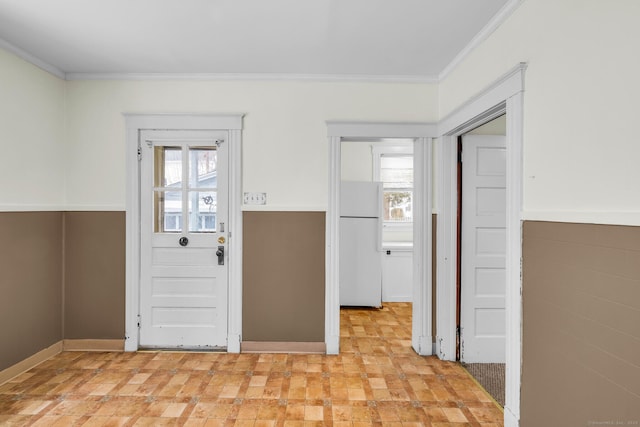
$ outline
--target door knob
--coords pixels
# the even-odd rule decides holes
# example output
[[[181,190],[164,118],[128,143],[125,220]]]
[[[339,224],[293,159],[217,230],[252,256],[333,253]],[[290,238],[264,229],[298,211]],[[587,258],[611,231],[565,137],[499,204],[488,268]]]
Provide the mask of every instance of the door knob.
[[[224,265],[224,246],[218,246],[218,248],[216,252],[216,256],[218,257],[218,265]]]
[[[187,237],[181,237],[179,240],[179,244],[184,247],[187,246],[189,241]]]

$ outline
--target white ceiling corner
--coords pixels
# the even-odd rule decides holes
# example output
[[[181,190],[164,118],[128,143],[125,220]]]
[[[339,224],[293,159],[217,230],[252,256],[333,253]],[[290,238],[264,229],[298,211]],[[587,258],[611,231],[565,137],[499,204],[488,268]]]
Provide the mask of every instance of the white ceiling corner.
[[[173,0],[55,0],[0,0],[0,46],[58,77],[69,79],[153,79],[351,81],[435,83],[445,76],[471,51],[497,28],[523,0],[398,0],[391,2],[384,0],[319,0],[315,2],[301,2],[297,0]]]

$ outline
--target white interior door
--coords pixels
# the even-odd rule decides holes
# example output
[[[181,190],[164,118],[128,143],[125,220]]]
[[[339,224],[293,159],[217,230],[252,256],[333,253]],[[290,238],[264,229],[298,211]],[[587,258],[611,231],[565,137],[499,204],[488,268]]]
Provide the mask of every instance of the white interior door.
[[[215,348],[226,347],[227,331],[228,280],[226,247],[228,210],[228,176],[227,133],[218,131],[160,131],[142,131],[140,135],[141,159],[140,177],[141,195],[141,261],[139,325],[140,324],[140,347],[180,348]]]
[[[505,136],[468,135],[463,137],[462,192],[461,282],[461,342],[460,357],[463,362],[472,363],[505,363],[505,333],[506,315],[505,311],[506,261],[506,141]]]

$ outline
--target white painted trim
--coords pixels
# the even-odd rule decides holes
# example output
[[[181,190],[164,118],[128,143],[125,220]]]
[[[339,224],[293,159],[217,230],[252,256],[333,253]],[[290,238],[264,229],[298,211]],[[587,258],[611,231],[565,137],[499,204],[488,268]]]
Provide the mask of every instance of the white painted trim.
[[[413,247],[412,326],[412,346],[419,355],[431,355],[433,350],[432,341],[432,266],[432,195],[431,172],[432,138],[416,138],[413,149],[414,171],[414,198]]]
[[[3,39],[0,39],[0,48],[12,53],[20,58],[33,65],[59,78],[64,80],[66,76],[64,71],[53,65],[29,53],[7,41]]]
[[[0,212],[26,212],[49,211],[105,211],[126,211],[126,205],[40,205],[18,204],[5,204],[0,206]]]
[[[375,139],[384,138],[423,138],[436,137],[438,134],[438,126],[433,123],[412,123],[366,122],[334,121],[327,121],[328,135],[330,137],[336,136],[342,138],[371,138]]]
[[[337,136],[329,136],[329,178],[328,207],[326,217],[325,281],[325,341],[327,354],[339,354],[340,330],[339,278],[339,232],[340,193],[341,155],[341,138]]]
[[[506,133],[507,141],[507,166],[506,170],[507,186],[506,194],[507,208],[507,244],[506,267],[507,283],[505,295],[506,328],[505,403],[505,413],[507,409],[516,419],[520,419],[520,402],[522,351],[522,221],[521,214],[523,198],[523,92],[521,91],[506,99],[507,127]]]
[[[126,211],[126,205],[67,205],[64,211],[109,211],[113,212],[120,211]]]
[[[391,83],[424,84],[438,84],[438,76],[420,75],[358,75],[336,74],[293,74],[281,73],[277,74],[257,73],[85,73],[71,72],[64,74],[64,78],[71,81],[78,80],[119,80],[142,81],[156,80],[206,81],[254,81],[333,82]]]
[[[138,351],[139,343],[139,329],[137,325],[137,318],[139,310],[140,264],[140,179],[139,173],[140,163],[137,158],[140,130],[144,128],[142,122],[145,118],[141,116],[126,117],[126,142],[125,146],[126,168],[126,200],[125,223],[126,227],[125,248],[125,338],[124,351]]]
[[[436,353],[441,360],[455,360],[456,354],[456,316],[455,309],[449,309],[456,306],[457,252],[457,224],[453,215],[457,215],[457,144],[456,137],[446,135],[440,138],[437,147],[437,153],[441,163],[438,168],[439,173],[438,184],[438,205],[440,209],[437,222],[436,244],[437,246],[436,289]]]
[[[227,352],[239,352],[241,339],[242,297],[242,216],[240,208],[242,199],[241,136],[243,114],[161,114],[125,113],[126,127],[126,164],[127,170],[126,187],[126,227],[125,342],[124,347],[125,351],[137,351],[139,343],[139,331],[137,325],[137,316],[139,312],[140,260],[140,241],[139,172],[140,166],[137,156],[139,132],[146,129],[211,130],[225,130],[229,132],[229,254],[229,272]]]
[[[60,353],[63,349],[63,341],[58,341],[50,346],[7,368],[1,371],[0,372],[0,386],[21,374],[35,367],[41,363]]]
[[[259,211],[298,212],[325,212],[328,208],[325,206],[307,206],[285,205],[242,205],[240,209],[244,212]]]
[[[504,421],[504,427],[518,427],[519,425],[519,417],[516,417],[508,408],[504,408],[503,414],[504,416],[503,423]]]
[[[522,324],[521,272],[522,230],[522,192],[523,100],[525,63],[519,65],[452,113],[439,124],[442,135],[438,151],[441,156],[438,181],[439,187],[438,191],[440,214],[438,218],[437,315],[437,352],[440,357],[447,360],[455,360],[455,316],[457,237],[456,227],[457,207],[457,137],[478,125],[506,112],[507,116],[507,249],[506,272],[507,277],[506,304],[506,346],[505,421],[516,427],[519,423],[520,407]]]
[[[445,116],[438,124],[438,135],[446,135],[461,134],[476,127],[480,123],[488,121],[503,113],[496,112],[496,109],[500,110],[500,106],[507,98],[520,91],[524,90],[524,73],[527,67],[527,63],[520,63],[510,70],[479,93],[471,98],[465,103]]]
[[[213,114],[203,113],[162,113],[126,112],[122,114],[128,121],[135,122],[138,129],[200,129],[223,130],[242,130],[244,113],[238,113]]]
[[[59,211],[63,211],[67,210],[65,206],[61,205],[41,205],[19,204],[4,204],[0,206],[0,212],[40,212]]]
[[[499,27],[507,20],[524,1],[525,0],[509,0],[473,38],[453,59],[439,74],[438,78],[438,82],[442,81],[481,44]]]
[[[229,130],[229,186],[228,190],[229,206],[229,230],[228,239],[229,261],[228,278],[229,282],[228,301],[228,328],[227,351],[231,353],[239,353],[241,349],[242,333],[242,289],[243,281],[242,277],[243,235],[243,228],[241,206],[243,198],[242,191],[242,138],[240,129]]]
[[[619,225],[640,226],[640,212],[613,212],[559,211],[540,211],[528,210],[522,212],[522,219],[530,221],[564,222],[573,223],[603,224],[610,225]]]
[[[414,217],[414,246],[413,250],[414,278],[414,291],[412,344],[417,352],[424,355],[432,353],[431,320],[431,183],[431,137],[435,135],[436,125],[426,123],[375,123],[353,122],[331,122],[326,123],[328,128],[329,161],[329,183],[328,206],[326,218],[325,285],[325,339],[327,354],[339,354],[340,315],[339,294],[339,214],[341,155],[340,143],[343,138],[365,139],[370,138],[414,138],[414,173],[418,178],[414,183],[414,194],[420,195],[416,200],[417,213]]]

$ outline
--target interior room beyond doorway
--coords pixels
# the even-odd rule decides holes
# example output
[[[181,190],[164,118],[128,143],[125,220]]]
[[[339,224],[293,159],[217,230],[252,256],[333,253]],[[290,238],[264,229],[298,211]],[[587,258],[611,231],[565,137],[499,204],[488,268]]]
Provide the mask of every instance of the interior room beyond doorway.
[[[387,138],[368,140],[341,140],[341,181],[369,183],[382,182],[382,192],[377,243],[379,252],[376,259],[379,259],[381,270],[381,302],[412,302],[413,266],[413,139],[399,138]]]

